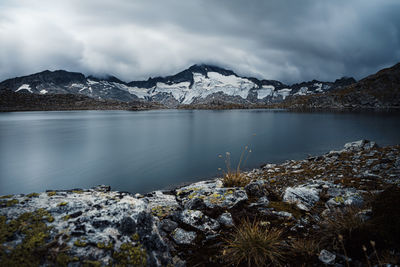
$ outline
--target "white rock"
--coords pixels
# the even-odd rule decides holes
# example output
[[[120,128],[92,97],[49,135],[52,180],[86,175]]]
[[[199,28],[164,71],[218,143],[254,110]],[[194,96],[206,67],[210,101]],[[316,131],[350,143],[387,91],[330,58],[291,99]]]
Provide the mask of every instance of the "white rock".
[[[195,232],[191,231],[186,231],[180,228],[178,228],[174,231],[173,235],[173,238],[176,243],[179,244],[192,244],[196,237],[197,236]]]
[[[315,188],[311,188],[303,185],[302,186],[294,187],[290,187],[286,188],[283,199],[284,202],[296,204],[297,207],[302,210],[308,211],[314,206],[317,201],[319,201],[319,190]]]
[[[332,265],[330,264],[334,264],[336,257],[336,255],[335,254],[328,251],[324,249],[324,250],[321,251],[318,258],[319,258],[319,260],[325,264]]]

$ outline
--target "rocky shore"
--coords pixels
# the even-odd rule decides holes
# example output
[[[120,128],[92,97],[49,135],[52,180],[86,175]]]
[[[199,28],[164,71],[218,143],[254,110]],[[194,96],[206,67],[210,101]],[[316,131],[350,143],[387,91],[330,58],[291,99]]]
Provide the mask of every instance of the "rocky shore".
[[[256,240],[246,246],[254,250],[241,260],[232,255],[239,255],[240,249],[247,249],[239,235],[249,228],[275,234],[274,258],[267,255],[262,265],[305,266],[358,266],[399,264],[400,256],[400,146],[380,147],[373,142],[362,140],[345,144],[344,149],[297,161],[292,160],[279,164],[266,164],[261,168],[240,174],[240,184],[227,186],[226,177],[192,184],[167,191],[155,191],[144,195],[113,191],[107,186],[100,186],[86,190],[80,189],[5,196],[0,196],[0,266],[173,266],[260,265],[255,251],[260,245]]]

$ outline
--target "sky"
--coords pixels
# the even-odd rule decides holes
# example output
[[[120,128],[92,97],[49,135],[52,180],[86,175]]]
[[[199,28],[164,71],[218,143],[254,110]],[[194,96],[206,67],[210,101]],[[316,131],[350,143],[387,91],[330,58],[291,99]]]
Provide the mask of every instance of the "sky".
[[[56,0],[0,0],[0,80],[39,72],[47,69],[52,70],[62,69],[92,75],[114,75],[125,81],[141,80],[149,77],[171,75],[199,63],[211,64],[231,69],[240,75],[279,80],[289,84],[313,79],[332,81],[343,76],[352,76],[359,79],[400,61],[400,0],[392,0],[217,0]]]

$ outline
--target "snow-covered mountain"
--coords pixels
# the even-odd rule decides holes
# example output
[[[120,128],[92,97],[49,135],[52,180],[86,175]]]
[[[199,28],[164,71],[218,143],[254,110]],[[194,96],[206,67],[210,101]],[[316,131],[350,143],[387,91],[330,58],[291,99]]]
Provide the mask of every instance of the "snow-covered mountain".
[[[127,102],[133,100],[142,99],[148,101],[156,101],[170,107],[174,107],[184,104],[206,104],[211,101],[218,101],[244,104],[281,102],[289,96],[304,95],[319,93],[346,86],[355,82],[354,78],[343,78],[334,82],[324,82],[316,81],[306,82],[289,86],[275,80],[261,80],[249,77],[242,77],[229,70],[214,66],[202,64],[193,66],[173,76],[150,78],[145,81],[134,81],[126,83],[113,76],[109,76],[105,78],[98,78],[91,76],[86,77],[82,74],[60,70],[52,72],[46,71],[27,76],[10,79],[0,83],[0,90],[11,90],[17,92],[26,92],[38,94],[82,94],[97,99],[112,99]]]

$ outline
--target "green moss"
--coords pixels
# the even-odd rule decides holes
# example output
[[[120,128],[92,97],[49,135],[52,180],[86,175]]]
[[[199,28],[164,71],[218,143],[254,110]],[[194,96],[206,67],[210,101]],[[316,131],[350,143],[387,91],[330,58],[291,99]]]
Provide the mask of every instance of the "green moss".
[[[160,217],[158,218],[163,218],[169,215],[174,209],[173,207],[165,206],[156,206],[151,209],[152,214],[155,216]]]
[[[35,197],[39,197],[39,194],[37,193],[31,193],[27,195],[26,196],[26,197],[31,198]]]
[[[70,262],[79,261],[79,258],[75,257],[72,257],[64,253],[59,253],[56,258],[55,262],[57,266],[67,267]]]
[[[107,243],[109,244],[99,243],[97,243],[97,247],[100,249],[111,250],[113,250],[114,247],[112,242]]]
[[[140,237],[138,233],[136,233],[132,235],[131,238],[133,241],[137,241],[141,238]]]
[[[13,197],[13,195],[2,195],[4,196],[0,196],[0,199],[4,199]]]
[[[69,203],[67,202],[63,201],[65,202],[61,202],[57,205],[60,206],[65,206]]]
[[[70,215],[67,215],[62,218],[64,221],[68,221],[70,219]]]
[[[72,190],[72,193],[81,194],[85,191],[82,190]]]
[[[146,251],[140,244],[136,246],[134,246],[130,243],[123,243],[120,248],[120,251],[116,251],[113,253],[113,257],[116,261],[117,262],[116,266],[146,266],[147,260],[147,255]]]
[[[50,191],[52,192],[47,192],[47,196],[51,197],[52,196],[56,195],[57,193],[54,191]]]
[[[80,247],[86,247],[87,245],[87,243],[83,241],[80,240],[76,240],[74,243],[75,246]]]
[[[12,238],[16,236],[22,236],[22,242],[13,248],[8,248],[7,253],[4,249],[0,249],[0,266],[38,266],[43,259],[47,251],[46,242],[49,237],[49,232],[51,228],[46,225],[45,220],[48,220],[50,214],[43,208],[31,213],[24,213],[14,220],[9,220],[8,224],[6,216],[0,216],[0,245],[8,241],[12,241]]]
[[[98,267],[102,266],[101,262],[97,261],[88,260],[84,260],[82,266],[85,267]]]
[[[6,202],[6,206],[9,207],[13,206],[19,203],[20,202],[16,199],[11,199],[13,200],[9,200]]]

